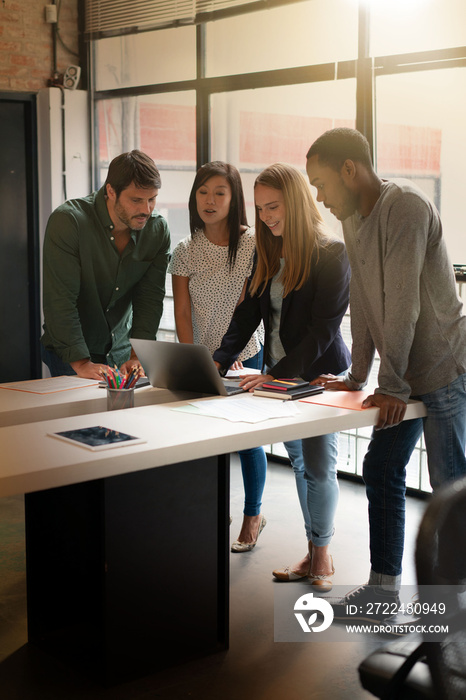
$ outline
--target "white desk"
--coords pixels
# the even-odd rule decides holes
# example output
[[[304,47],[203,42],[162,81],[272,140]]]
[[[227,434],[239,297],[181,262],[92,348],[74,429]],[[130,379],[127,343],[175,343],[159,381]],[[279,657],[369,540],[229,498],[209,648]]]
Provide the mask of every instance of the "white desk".
[[[299,402],[300,415],[292,418],[273,419],[256,424],[234,423],[220,419],[177,412],[170,409],[189,402],[181,401],[136,408],[130,410],[95,413],[27,424],[0,428],[0,443],[2,447],[2,464],[0,472],[0,497],[22,493],[26,493],[144,470],[193,459],[200,459],[261,445],[373,425],[379,409],[357,411],[316,405]],[[95,453],[78,446],[69,445],[47,436],[47,432],[99,425],[129,433],[147,440],[145,444],[117,448]],[[408,405],[405,420],[426,415],[423,403],[415,402]],[[253,396],[245,395],[241,400],[254,401]],[[219,396],[218,401],[229,400]]]
[[[73,399],[71,409],[61,395],[54,401],[47,395],[48,412],[67,412],[67,416],[38,422],[43,413],[40,397],[17,399],[12,420],[17,420],[31,410],[37,422],[0,428],[2,451],[0,474],[0,497],[25,492],[28,595],[28,640],[97,674],[99,678],[111,683],[155,670],[174,662],[228,647],[229,569],[229,452],[264,444],[372,425],[377,417],[377,409],[358,411],[299,403],[300,416],[268,420],[257,424],[237,423],[170,410],[183,402],[141,406],[130,410],[74,415],[77,406],[95,406],[94,401],[105,402],[105,392],[96,388],[97,396]],[[99,424],[144,438],[147,443],[95,452],[46,436],[50,432]],[[424,416],[423,404],[408,405],[406,419]],[[255,401],[251,395],[242,396],[241,401]]]
[[[0,427],[29,423],[68,416],[75,416],[106,411],[106,390],[95,386],[86,387],[45,394],[40,394],[14,390],[0,387]],[[157,389],[150,387],[145,387],[135,390],[135,406],[151,405],[190,397],[187,392],[174,392],[164,389]],[[13,387],[15,383],[7,385]]]

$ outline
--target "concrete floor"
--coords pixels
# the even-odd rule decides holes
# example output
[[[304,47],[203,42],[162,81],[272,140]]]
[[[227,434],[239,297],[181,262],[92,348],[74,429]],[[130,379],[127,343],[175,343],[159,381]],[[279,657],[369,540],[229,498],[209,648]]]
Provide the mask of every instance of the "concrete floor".
[[[27,645],[23,498],[0,499],[0,529],[3,545],[0,555],[0,697],[4,700],[144,700],[160,698],[171,700],[363,700],[374,697],[361,688],[356,668],[365,656],[388,640],[367,636],[356,642],[320,643],[274,642],[274,591],[277,585],[299,586],[303,584],[275,584],[270,572],[278,566],[292,563],[305,554],[306,544],[291,468],[270,460],[262,510],[268,522],[253,553],[231,554],[230,650],[114,688],[103,688]],[[336,571],[334,582],[351,588],[366,581],[368,572],[367,506],[363,485],[341,480],[341,495],[332,550]],[[425,507],[425,501],[409,498],[403,583],[414,583],[413,548],[418,525]],[[236,539],[241,524],[243,491],[238,459],[233,457],[231,472],[231,540]],[[189,596],[189,572],[165,572],[168,586],[171,576],[185,576]]]

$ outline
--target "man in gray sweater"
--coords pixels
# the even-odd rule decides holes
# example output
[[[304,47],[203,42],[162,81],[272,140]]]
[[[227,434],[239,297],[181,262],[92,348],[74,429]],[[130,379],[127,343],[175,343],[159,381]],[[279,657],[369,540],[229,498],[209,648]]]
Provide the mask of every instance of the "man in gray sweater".
[[[439,215],[433,203],[408,179],[381,180],[373,169],[368,142],[357,130],[341,128],[327,131],[314,142],[307,154],[307,171],[310,182],[317,190],[317,199],[341,221],[352,272],[350,291],[351,326],[353,339],[351,366],[343,380],[327,375],[321,379],[329,389],[360,390],[368,380],[376,349],[380,357],[378,388],[362,405],[379,407],[380,413],[363,463],[363,473],[369,505],[371,569],[368,584],[358,588],[343,598],[333,600],[335,618],[346,617],[347,605],[354,604],[359,612],[351,620],[363,619],[374,602],[389,603],[378,607],[382,619],[392,615],[399,601],[405,522],[405,469],[420,435],[424,432],[430,480],[433,489],[466,473],[466,321],[456,289],[453,267],[448,258]],[[427,418],[402,422],[409,397],[423,401],[427,410]]]

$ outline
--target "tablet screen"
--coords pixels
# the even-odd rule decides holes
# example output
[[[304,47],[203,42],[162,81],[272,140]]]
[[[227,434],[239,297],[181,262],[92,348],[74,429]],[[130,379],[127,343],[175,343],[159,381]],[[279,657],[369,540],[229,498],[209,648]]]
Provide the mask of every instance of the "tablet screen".
[[[62,431],[55,433],[49,433],[50,436],[70,442],[92,450],[100,450],[115,447],[142,443],[146,441],[140,438],[102,426],[92,426],[92,427]]]

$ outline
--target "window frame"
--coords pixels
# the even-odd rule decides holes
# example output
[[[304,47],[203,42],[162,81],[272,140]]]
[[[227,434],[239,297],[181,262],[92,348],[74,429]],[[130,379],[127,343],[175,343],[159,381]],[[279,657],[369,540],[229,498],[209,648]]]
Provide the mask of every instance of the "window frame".
[[[370,40],[370,10],[364,2],[360,2],[358,9],[358,53],[356,59],[244,74],[234,74],[217,77],[206,77],[206,21],[198,22],[196,28],[196,78],[191,80],[99,91],[92,90],[92,43],[90,48],[91,68],[91,94],[94,146],[98,141],[98,126],[95,122],[95,106],[100,101],[119,97],[140,96],[172,92],[196,91],[196,168],[211,160],[210,99],[213,94],[260,88],[286,86],[352,78],[356,78],[356,127],[368,140],[376,161],[375,141],[376,131],[374,103],[376,78],[383,75],[459,67],[466,67],[466,46],[392,55],[371,57],[369,52]],[[424,496],[428,489],[422,486],[424,466],[419,471],[419,488],[413,490]],[[419,463],[425,466],[425,449],[421,442]],[[358,438],[357,431],[350,431],[350,435],[355,435],[356,442],[367,440],[366,436]],[[98,162],[94,157],[94,183],[96,182]],[[355,465],[354,476],[358,472]]]

